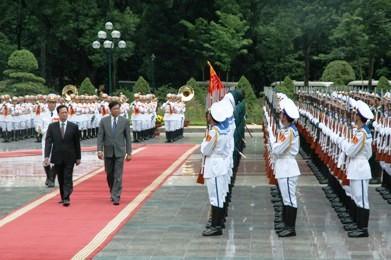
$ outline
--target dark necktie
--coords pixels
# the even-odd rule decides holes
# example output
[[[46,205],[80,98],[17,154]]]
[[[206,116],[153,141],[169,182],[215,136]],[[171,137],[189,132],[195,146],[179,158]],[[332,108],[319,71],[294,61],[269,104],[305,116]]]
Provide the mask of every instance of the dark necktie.
[[[62,138],[64,138],[65,130],[65,124],[63,121],[61,124],[61,128],[60,131],[61,129],[61,134]]]
[[[117,118],[113,118],[114,122],[113,121],[113,126],[112,131],[114,135],[117,125]]]
[[[51,111],[51,117],[53,117],[53,111]]]

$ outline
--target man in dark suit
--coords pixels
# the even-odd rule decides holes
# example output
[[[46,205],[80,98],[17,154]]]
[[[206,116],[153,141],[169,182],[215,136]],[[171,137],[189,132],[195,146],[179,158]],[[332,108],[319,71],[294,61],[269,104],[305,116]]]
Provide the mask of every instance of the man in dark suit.
[[[78,165],[81,163],[81,159],[80,136],[78,126],[71,122],[67,121],[68,115],[68,108],[64,105],[57,106],[57,111],[59,118],[59,122],[52,123],[50,124],[46,133],[45,148],[45,154],[44,165],[54,164],[54,170],[58,176],[61,198],[60,202],[65,206],[70,206],[70,196],[73,190],[73,169],[75,164]]]
[[[114,101],[109,104],[111,115],[101,119],[99,127],[97,144],[98,158],[100,159],[104,159],[105,169],[107,176],[107,180],[111,195],[111,199],[114,205],[119,205],[122,188],[122,180],[124,159],[131,161],[131,142],[129,121],[120,115],[120,103]]]

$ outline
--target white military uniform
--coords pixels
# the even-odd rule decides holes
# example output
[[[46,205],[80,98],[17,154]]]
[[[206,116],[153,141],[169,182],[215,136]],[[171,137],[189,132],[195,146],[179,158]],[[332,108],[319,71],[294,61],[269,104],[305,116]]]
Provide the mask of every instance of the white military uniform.
[[[347,166],[347,177],[350,181],[350,191],[353,198],[357,206],[364,208],[369,209],[368,194],[368,188],[369,180],[372,178],[370,166],[368,161],[372,154],[372,137],[369,129],[365,126],[360,129],[355,129],[355,131],[351,143],[345,140],[342,146],[344,151],[349,159]]]
[[[164,116],[165,132],[170,132],[175,130],[174,127],[175,114],[174,107],[174,103],[170,101],[167,101],[160,107],[165,111]]]
[[[214,126],[209,132],[207,136],[204,139],[201,145],[201,153],[205,156],[204,177],[205,178],[209,196],[210,204],[216,207],[223,208],[223,204],[225,200],[225,175],[228,175],[228,170],[227,165],[229,165],[229,152],[228,145],[229,147],[228,133],[227,129],[221,129],[217,126]]]
[[[276,142],[272,143],[271,146],[272,154],[275,158],[274,170],[275,172],[275,178],[277,179],[278,183],[281,193],[284,205],[293,207],[297,208],[296,189],[297,182],[300,171],[297,162],[295,158],[299,151],[299,136],[298,131],[295,125],[291,123],[291,125],[285,128],[281,129],[278,135]],[[276,138],[272,138],[272,140]],[[271,133],[272,131],[268,132]]]

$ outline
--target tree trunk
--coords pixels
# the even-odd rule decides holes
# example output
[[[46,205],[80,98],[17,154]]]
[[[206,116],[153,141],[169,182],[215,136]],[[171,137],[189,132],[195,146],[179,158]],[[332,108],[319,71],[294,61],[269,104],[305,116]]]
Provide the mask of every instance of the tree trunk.
[[[310,62],[310,54],[311,46],[306,46],[304,50],[304,63],[305,67],[304,82],[304,86],[308,87],[309,86]]]
[[[18,6],[17,29],[17,49],[20,50],[21,48],[21,44],[22,26],[22,1],[20,0],[18,2]]]
[[[374,74],[374,70],[375,58],[373,54],[372,53],[369,59],[369,63],[368,78],[368,87],[371,92],[373,90],[372,83],[373,76]]]
[[[41,76],[45,79],[47,80],[47,72],[46,68],[47,56],[47,47],[46,36],[43,36],[46,38],[42,39],[41,38],[40,53],[40,68]]]

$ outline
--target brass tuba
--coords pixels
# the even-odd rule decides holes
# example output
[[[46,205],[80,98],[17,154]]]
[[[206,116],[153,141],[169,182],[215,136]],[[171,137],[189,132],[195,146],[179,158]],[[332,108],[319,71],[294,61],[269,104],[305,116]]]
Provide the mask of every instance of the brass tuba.
[[[64,87],[62,90],[62,96],[64,97],[66,101],[70,101],[71,99],[71,95],[73,95],[77,96],[78,94],[78,89],[75,87],[77,86],[71,85],[70,84],[65,86]]]
[[[191,86],[185,85],[181,87],[180,87],[177,94],[182,96],[182,100],[183,102],[187,102],[193,99],[195,92],[194,94],[194,90]]]

